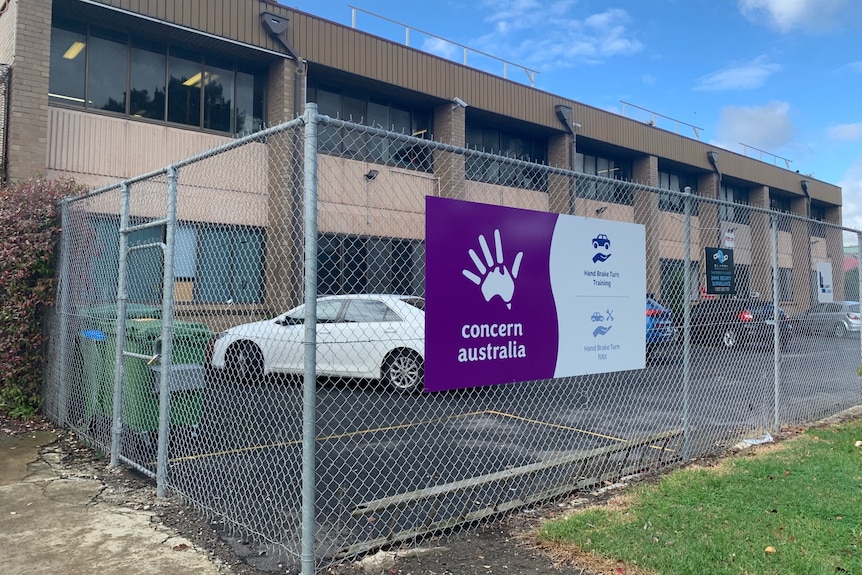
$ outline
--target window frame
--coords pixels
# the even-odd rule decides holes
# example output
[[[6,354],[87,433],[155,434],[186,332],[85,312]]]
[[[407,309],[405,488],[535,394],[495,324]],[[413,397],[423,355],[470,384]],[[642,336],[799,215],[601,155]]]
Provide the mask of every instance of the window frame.
[[[265,127],[267,71],[261,66],[256,67],[213,53],[203,52],[180,45],[151,41],[123,31],[110,31],[97,26],[62,20],[51,25],[52,49],[49,58],[49,105],[86,110],[90,112],[170,125],[212,133],[236,135],[241,131],[247,134],[249,123],[246,119],[240,127],[239,101],[250,106],[252,132]],[[223,122],[215,129],[205,119],[206,90],[206,63],[211,61],[231,72],[231,94],[228,109],[229,127]],[[92,91],[99,77],[110,73],[102,71],[96,77],[90,64],[105,58],[114,58],[116,85],[122,87],[122,109],[103,109],[90,102],[88,93]],[[133,89],[137,84],[136,65],[138,51],[162,56],[164,86],[155,86],[152,99],[147,98],[145,106],[135,105]],[[171,86],[171,61],[176,57],[199,65],[201,86],[197,89],[179,90],[176,84]],[[76,57],[75,70],[66,73],[63,55],[64,45],[74,40],[83,44]],[[116,55],[117,50],[92,50],[91,45],[96,40],[114,43],[123,50],[122,56]],[[197,105],[187,102],[185,106],[178,106],[171,93],[191,93]],[[181,109],[191,112],[191,116],[180,118]],[[62,41],[57,39],[62,33],[71,36]],[[237,80],[242,73],[246,81],[241,85]],[[139,108],[150,112],[138,115]],[[123,61],[123,69],[119,70],[119,61]],[[194,55],[194,59],[188,60],[188,55]]]
[[[697,177],[693,174],[682,172],[667,170],[659,170],[659,183],[658,187],[662,190],[667,190],[677,192],[683,192],[686,187],[690,187],[692,195],[697,196]],[[659,211],[670,213],[684,214],[685,210],[684,197],[679,195],[663,193],[660,190],[658,204]],[[697,200],[691,203],[691,216],[697,216],[699,203]],[[676,180],[676,189],[673,187]]]

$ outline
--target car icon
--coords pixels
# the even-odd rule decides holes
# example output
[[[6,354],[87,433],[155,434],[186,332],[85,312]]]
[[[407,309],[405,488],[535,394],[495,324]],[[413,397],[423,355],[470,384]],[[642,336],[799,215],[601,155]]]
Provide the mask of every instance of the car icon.
[[[604,321],[604,317],[601,313],[597,312],[593,312],[591,319],[594,322],[602,322]]]
[[[598,234],[592,241],[594,248],[604,247],[606,249],[610,249],[610,241],[606,234]]]

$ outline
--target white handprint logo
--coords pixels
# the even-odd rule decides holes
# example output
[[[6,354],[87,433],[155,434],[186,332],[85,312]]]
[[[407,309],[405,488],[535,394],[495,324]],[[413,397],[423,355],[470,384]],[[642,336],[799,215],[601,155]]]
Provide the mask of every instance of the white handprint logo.
[[[491,300],[497,294],[506,304],[507,308],[511,310],[511,302],[515,288],[514,279],[517,279],[522,258],[524,252],[518,252],[511,269],[511,275],[504,263],[502,244],[499,229],[494,230],[496,254],[496,261],[494,260],[484,235],[479,235],[479,241],[484,257],[484,263],[472,248],[468,252],[475,265],[478,275],[467,269],[462,270],[463,275],[477,286],[481,285],[481,290],[486,302]]]

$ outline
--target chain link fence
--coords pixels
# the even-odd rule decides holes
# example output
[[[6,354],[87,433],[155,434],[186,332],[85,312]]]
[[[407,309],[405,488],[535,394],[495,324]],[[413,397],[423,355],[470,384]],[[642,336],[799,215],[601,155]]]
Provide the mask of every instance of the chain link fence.
[[[156,171],[66,200],[58,303],[45,401],[45,412],[111,455],[112,464],[122,462],[154,477],[160,495],[170,489],[209,515],[226,536],[251,541],[249,561],[266,570],[286,563],[309,573],[373,549],[401,544],[632,474],[655,472],[690,458],[716,453],[742,440],[838,412],[861,401],[859,320],[859,300],[859,276],[843,267],[858,255],[859,233],[797,216],[705,198],[694,190],[659,189],[444,144],[317,115],[312,107],[303,117]],[[578,214],[578,221],[636,222],[644,227],[645,316],[641,367],[476,387],[455,376],[444,391],[423,393],[425,354],[426,198],[449,198],[528,212]],[[503,248],[489,230],[473,260],[480,268],[501,263]],[[612,312],[583,304],[587,324],[607,326]],[[729,255],[733,273],[721,275],[707,259]],[[450,314],[455,302],[429,299],[430,313]],[[461,253],[443,254],[472,266],[466,247]],[[499,272],[518,276],[517,263]],[[846,243],[852,244],[853,258],[843,257]],[[571,245],[572,257],[585,247]]]
[[[12,69],[10,65],[0,64],[0,183],[5,182],[7,177],[7,145],[8,137],[7,132],[8,128],[9,102]]]

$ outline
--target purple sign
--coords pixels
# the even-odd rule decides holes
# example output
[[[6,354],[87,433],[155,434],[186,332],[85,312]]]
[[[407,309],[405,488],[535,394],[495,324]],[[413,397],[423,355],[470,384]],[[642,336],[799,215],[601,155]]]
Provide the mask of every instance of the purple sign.
[[[426,342],[425,391],[436,391],[553,377],[557,353],[556,314],[549,273],[551,240],[558,214],[532,211],[432,197],[426,197]]]
[[[426,197],[426,238],[425,391],[433,391],[642,368],[645,364],[645,230],[642,225],[527,210],[434,197]]]

